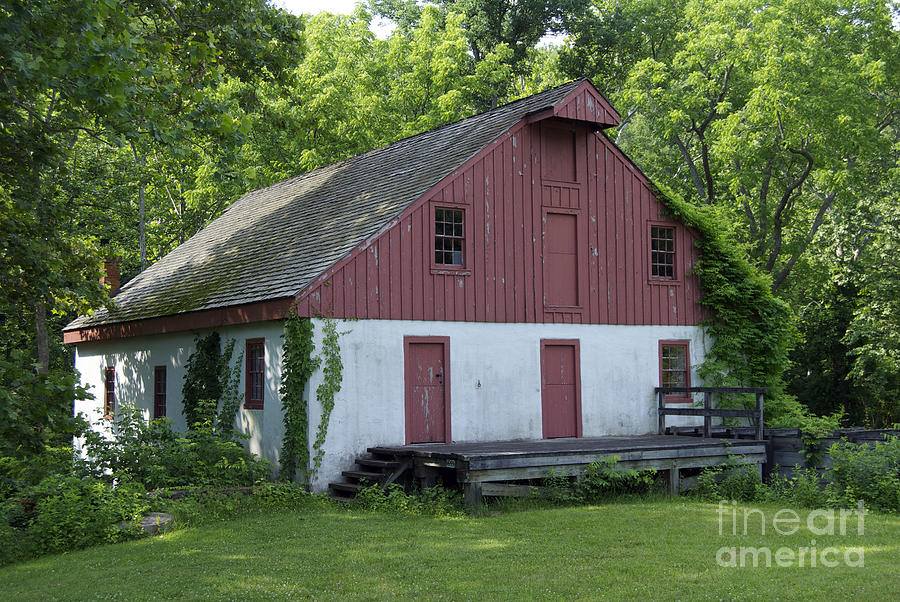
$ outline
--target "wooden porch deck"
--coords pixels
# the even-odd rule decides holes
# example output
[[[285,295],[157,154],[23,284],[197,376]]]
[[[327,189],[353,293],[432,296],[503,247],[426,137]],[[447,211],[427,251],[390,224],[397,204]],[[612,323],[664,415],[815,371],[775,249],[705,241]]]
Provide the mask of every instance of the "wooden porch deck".
[[[762,466],[766,461],[766,446],[764,441],[745,439],[733,440],[671,435],[644,435],[625,437],[607,437],[455,443],[434,443],[373,447],[368,450],[374,457],[393,458],[413,469],[413,473],[425,486],[435,482],[440,474],[455,473],[455,480],[464,490],[467,503],[478,504],[483,496],[514,495],[523,487],[508,482],[558,475],[571,476],[581,474],[590,463],[609,457],[616,457],[619,467],[634,469],[655,469],[668,472],[670,491],[676,495],[680,489],[680,470],[688,468],[700,468],[725,463],[730,456],[732,463]]]

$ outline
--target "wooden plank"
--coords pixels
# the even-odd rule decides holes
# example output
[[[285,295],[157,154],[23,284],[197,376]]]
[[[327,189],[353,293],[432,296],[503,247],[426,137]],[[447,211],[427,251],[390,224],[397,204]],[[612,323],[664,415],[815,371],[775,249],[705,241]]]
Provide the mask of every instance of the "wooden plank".
[[[473,170],[474,214],[474,240],[473,275],[475,279],[475,321],[485,321],[486,317],[485,311],[486,305],[485,286],[486,272],[485,268],[486,258],[484,232],[485,227],[484,170],[484,160],[476,162]]]
[[[421,213],[422,218],[419,237],[420,241],[419,252],[423,258],[422,277],[423,299],[423,311],[421,319],[430,321],[435,319],[435,287],[436,276],[430,273],[430,269],[432,262],[432,222],[434,218],[429,204],[424,204]]]
[[[617,318],[616,324],[628,324],[629,314],[629,309],[626,305],[626,289],[628,285],[626,273],[626,254],[628,245],[626,245],[625,236],[626,210],[624,196],[624,164],[617,159],[614,163],[614,188],[616,215],[614,223],[616,240],[616,267],[615,271],[616,293],[614,297],[614,302],[616,306]]]
[[[710,409],[700,408],[670,408],[668,407],[658,411],[667,415],[696,416],[740,417],[756,417],[757,414],[755,410],[726,409],[720,409],[714,408]]]
[[[587,464],[561,464],[549,466],[535,466],[489,470],[469,470],[465,476],[465,483],[479,483],[495,481],[511,481],[538,478],[544,478],[550,476],[576,476],[582,474],[586,468]],[[659,470],[669,470],[675,467],[682,469],[687,468],[699,468],[722,465],[726,459],[722,456],[704,456],[704,457],[651,460],[637,460],[626,462],[617,462],[617,466],[627,469],[640,470],[652,469]],[[756,465],[765,463],[765,456],[759,454],[728,459],[729,465]]]
[[[523,282],[523,294],[525,302],[525,322],[537,322],[536,295],[534,268],[536,264],[534,234],[534,224],[535,202],[533,192],[533,184],[534,174],[532,150],[534,126],[526,126],[521,130],[522,138],[521,149],[523,180],[522,204],[523,212],[522,220],[523,230],[523,257],[525,278]]]
[[[499,497],[539,497],[546,494],[542,488],[528,485],[519,485],[503,483],[499,483],[483,482],[481,486],[482,492],[482,496]]]
[[[673,393],[689,392],[691,393],[698,392],[725,393],[767,393],[767,389],[758,387],[656,387],[654,391],[661,391],[668,394]]]
[[[622,194],[624,213],[623,227],[626,244],[625,253],[625,267],[624,272],[626,280],[625,292],[626,314],[626,324],[637,324],[636,310],[639,311],[638,302],[635,294],[638,289],[641,280],[637,274],[635,256],[637,250],[634,233],[634,221],[635,205],[633,197],[633,179],[629,170],[625,169],[623,173]]]
[[[760,444],[736,446],[727,446],[723,445],[657,450],[637,450],[633,451],[617,450],[609,450],[580,454],[529,456],[512,456],[469,459],[469,468],[475,470],[485,470],[531,466],[551,466],[555,464],[588,464],[607,457],[618,456],[617,463],[638,460],[646,460],[716,456],[726,458],[732,455],[765,454],[765,445]]]
[[[510,136],[512,156],[509,168],[512,173],[512,185],[509,192],[511,196],[512,214],[513,261],[514,271],[512,284],[514,308],[514,321],[519,322],[525,321],[526,311],[526,290],[531,286],[525,276],[524,210],[523,181],[524,175],[521,133]]]
[[[378,318],[383,319],[389,318],[390,314],[390,270],[391,266],[390,255],[390,237],[386,236],[380,239],[373,245],[375,248],[375,268],[377,272],[378,284],[377,290]]]
[[[508,137],[496,151],[500,157],[500,161],[495,164],[495,171],[497,188],[495,201],[498,205],[498,210],[502,218],[498,225],[500,229],[498,233],[500,244],[499,261],[498,282],[503,301],[503,321],[512,322],[515,318],[515,308],[513,296],[515,273],[513,261],[514,245],[513,207],[511,196],[512,184],[512,152],[511,141]],[[501,301],[498,297],[498,306]]]

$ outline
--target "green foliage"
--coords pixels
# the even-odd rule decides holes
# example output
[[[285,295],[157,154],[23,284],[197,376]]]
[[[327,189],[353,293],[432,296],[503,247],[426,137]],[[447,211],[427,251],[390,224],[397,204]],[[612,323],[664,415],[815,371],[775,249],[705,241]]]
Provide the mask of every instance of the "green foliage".
[[[886,441],[877,443],[873,446],[855,444],[844,441],[834,444],[828,452],[835,464],[827,472],[828,483],[826,487],[829,501],[832,505],[850,508],[856,507],[859,502],[863,502],[866,507],[877,510],[893,512],[900,512],[900,438],[894,437]]]
[[[827,497],[820,483],[822,478],[816,468],[802,468],[795,465],[794,474],[790,477],[782,476],[776,472],[771,476],[769,482],[762,492],[762,499],[769,502],[804,508],[821,508],[827,506]]]
[[[676,216],[700,235],[696,244],[700,251],[700,259],[693,269],[699,280],[704,292],[700,302],[710,316],[704,323],[713,342],[698,373],[711,386],[767,387],[769,391],[765,404],[767,424],[774,424],[785,415],[804,414],[795,399],[783,393],[783,374],[789,364],[789,353],[796,336],[791,311],[788,305],[773,295],[769,279],[749,264],[735,244],[726,237],[727,228],[711,209],[689,204],[671,191],[657,187],[657,195]]]
[[[0,456],[21,457],[41,453],[45,446],[63,444],[81,429],[81,423],[72,416],[72,399],[82,400],[90,397],[86,389],[79,385],[76,375],[67,370],[55,369],[43,374],[37,373],[27,362],[27,353],[21,349],[0,350],[0,442]]]
[[[243,351],[239,353],[233,364],[229,364],[236,341],[231,338],[222,354],[221,365],[221,386],[222,390],[221,407],[217,415],[215,424],[223,438],[232,439],[237,436],[234,426],[236,418],[244,399],[243,393],[240,389],[241,373],[244,362]]]
[[[321,408],[320,418],[312,448],[313,452],[312,465],[309,474],[310,480],[314,477],[321,465],[324,452],[324,445],[331,413],[333,409],[335,394],[340,391],[342,379],[342,364],[340,352],[339,338],[341,334],[337,330],[337,321],[327,317],[323,322],[322,358],[323,362],[323,381],[316,389],[316,398]]]
[[[183,411],[186,422],[189,426],[204,422],[211,422],[215,415],[215,407],[208,404],[200,405],[202,400],[218,400],[221,395],[221,388],[220,376],[222,361],[221,342],[220,335],[216,330],[204,336],[199,335],[195,336],[195,349],[188,358],[185,367],[185,375],[182,389]]]
[[[654,487],[656,471],[652,470],[639,471],[632,469],[625,469],[616,466],[617,458],[609,457],[590,464],[575,482],[574,496],[578,500],[584,502],[594,502],[614,496],[628,494],[640,494],[647,493]]]
[[[821,473],[814,468],[795,467],[793,476],[788,478],[775,474],[768,484],[761,484],[754,466],[735,467],[727,465],[704,469],[699,478],[695,494],[710,501],[729,500],[770,502],[802,507],[836,507],[854,509],[861,503],[867,508],[887,512],[900,512],[900,439],[895,437],[872,446],[844,441],[834,444],[828,452],[834,464]]]
[[[49,476],[65,476],[69,475],[86,476],[90,473],[90,467],[84,460],[73,453],[73,449],[70,445],[63,447],[46,447],[41,453],[33,454],[23,458],[17,458],[9,456],[0,457],[0,500],[6,500],[25,488],[35,485]]]
[[[765,487],[760,480],[758,469],[756,465],[739,465],[726,464],[704,469],[698,477],[698,485],[694,494],[711,501],[730,500],[748,502],[758,500]]]
[[[354,500],[353,505],[357,508],[399,515],[425,515],[446,517],[463,516],[462,499],[458,492],[446,490],[439,486],[431,487],[415,493],[407,493],[402,486],[396,483],[392,483],[384,487],[376,484],[360,490]]]
[[[188,358],[185,366],[186,370],[182,389],[183,403],[183,413],[188,426],[201,425],[213,426],[226,440],[235,437],[234,422],[243,400],[243,395],[239,388],[243,356],[242,351],[232,366],[231,360],[236,343],[234,339],[229,340],[222,350],[221,339],[216,330],[204,336],[197,335],[195,339],[195,349]]]
[[[304,398],[304,390],[311,376],[320,363],[320,359],[314,356],[315,348],[313,341],[314,328],[310,319],[299,318],[293,313],[285,320],[283,338],[283,351],[280,393],[283,414],[284,432],[280,457],[280,468],[279,475],[281,480],[293,481],[299,469],[302,482],[308,482],[309,461],[310,457],[308,436],[309,428],[308,400]]]
[[[596,503],[620,496],[650,493],[658,486],[656,470],[642,470],[626,469],[616,466],[618,457],[607,457],[588,465],[582,474],[574,479],[553,473],[542,480],[541,497],[557,503],[574,504]]]
[[[149,507],[143,487],[136,483],[121,483],[115,487],[106,482],[90,477],[81,478],[74,476],[50,476],[21,492],[3,506],[3,522],[11,528],[0,531],[4,551],[0,561],[10,562],[31,556],[68,551],[102,543],[114,542],[137,536],[138,532],[134,527],[120,527],[115,523],[139,520]]]
[[[92,431],[86,434],[85,453],[90,459],[95,473],[101,478],[112,481],[135,481],[150,489],[181,486],[248,486],[270,475],[270,466],[267,460],[256,457],[239,444],[223,438],[211,423],[199,423],[184,433],[174,432],[171,422],[166,419],[144,422],[139,409],[125,405],[117,415],[113,427],[114,435],[111,439]]]
[[[874,428],[884,428],[900,421],[900,262],[897,251],[900,247],[900,196],[896,192],[900,186],[900,160],[894,166],[892,182],[893,193],[888,192],[876,214],[879,225],[870,232],[871,242],[863,259],[865,269],[860,279],[859,297],[845,335],[841,342],[849,348],[847,354],[851,364],[849,379],[858,392],[866,423]]]

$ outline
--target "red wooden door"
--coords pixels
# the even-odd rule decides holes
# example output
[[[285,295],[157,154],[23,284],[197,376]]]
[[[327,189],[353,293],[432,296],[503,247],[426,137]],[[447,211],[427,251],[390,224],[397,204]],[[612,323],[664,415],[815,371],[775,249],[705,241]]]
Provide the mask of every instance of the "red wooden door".
[[[544,277],[545,306],[572,307],[579,305],[578,292],[577,231],[577,216],[573,214],[559,213],[546,213]]]
[[[443,442],[450,442],[449,387],[449,339],[445,337],[405,337],[405,407],[406,443]]]
[[[541,346],[542,406],[543,438],[578,437],[582,434],[581,420],[579,348],[578,341],[564,340],[543,340]]]

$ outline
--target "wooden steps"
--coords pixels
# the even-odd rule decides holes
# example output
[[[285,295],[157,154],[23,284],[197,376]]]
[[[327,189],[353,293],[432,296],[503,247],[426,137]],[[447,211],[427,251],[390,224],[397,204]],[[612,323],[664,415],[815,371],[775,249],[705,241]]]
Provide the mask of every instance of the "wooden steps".
[[[342,471],[345,482],[334,482],[329,484],[330,497],[336,501],[345,502],[351,502],[361,490],[372,485],[380,485],[384,487],[398,479],[411,466],[411,462],[391,453],[386,453],[374,448],[369,450],[369,455],[355,458],[357,469]]]

